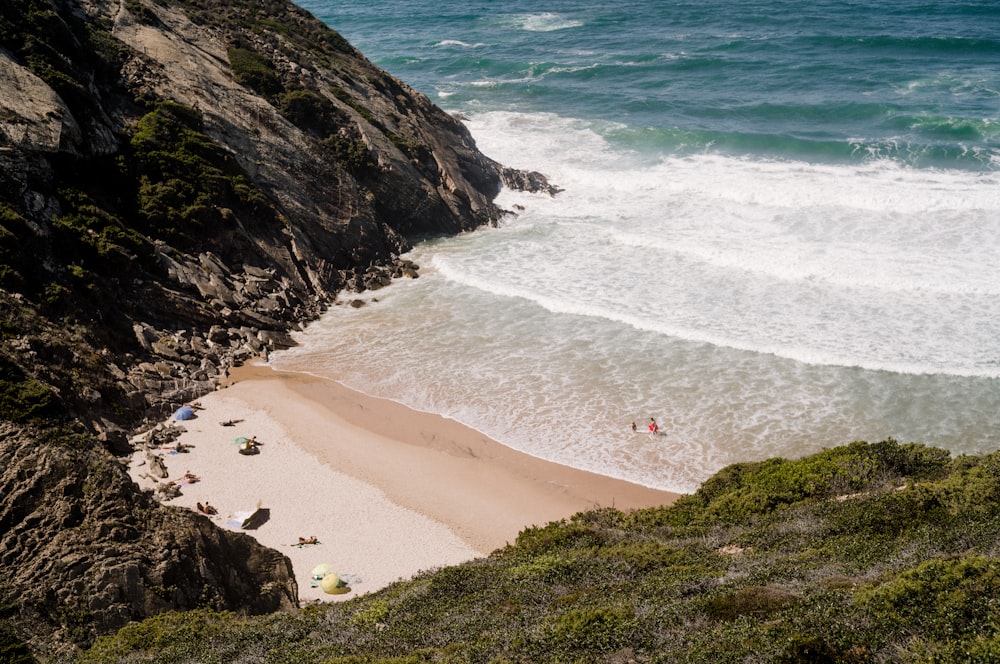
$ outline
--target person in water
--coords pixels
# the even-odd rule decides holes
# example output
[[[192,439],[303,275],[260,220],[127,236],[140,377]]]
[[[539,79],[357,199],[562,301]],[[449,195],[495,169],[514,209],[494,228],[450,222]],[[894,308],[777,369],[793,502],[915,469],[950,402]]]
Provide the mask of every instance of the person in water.
[[[659,428],[654,418],[651,417],[648,426],[649,433],[652,435],[657,435]]]

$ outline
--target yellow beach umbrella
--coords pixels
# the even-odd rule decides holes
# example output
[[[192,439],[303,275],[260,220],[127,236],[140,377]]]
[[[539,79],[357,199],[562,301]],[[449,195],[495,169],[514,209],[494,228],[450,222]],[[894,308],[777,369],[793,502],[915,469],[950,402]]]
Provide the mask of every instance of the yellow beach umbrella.
[[[339,576],[335,573],[329,573],[322,578],[320,582],[320,588],[326,593],[331,594],[335,594],[339,592],[341,588]]]

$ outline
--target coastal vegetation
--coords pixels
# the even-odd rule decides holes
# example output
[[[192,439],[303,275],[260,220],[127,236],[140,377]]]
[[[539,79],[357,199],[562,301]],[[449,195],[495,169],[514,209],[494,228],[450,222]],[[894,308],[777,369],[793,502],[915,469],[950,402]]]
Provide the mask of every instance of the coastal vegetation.
[[[777,459],[727,466],[673,506],[625,512],[605,507],[520,532],[516,542],[482,559],[425,573],[355,600],[255,618],[208,611],[162,614],[99,640],[78,662],[223,662],[260,660],[348,664],[442,662],[969,662],[996,661],[1000,648],[995,626],[1000,619],[1000,564],[995,557],[1000,541],[1000,455],[952,457],[940,449],[888,440],[872,444],[858,442],[797,460]]]
[[[199,248],[199,238],[211,228],[214,234],[228,226],[234,226],[234,218],[259,219],[272,224],[277,223],[276,215],[233,157],[212,141],[201,130],[201,116],[196,110],[173,102],[162,102],[138,121],[130,139],[132,169],[136,175],[137,206],[143,223],[140,229],[152,237],[162,237],[181,249]]]

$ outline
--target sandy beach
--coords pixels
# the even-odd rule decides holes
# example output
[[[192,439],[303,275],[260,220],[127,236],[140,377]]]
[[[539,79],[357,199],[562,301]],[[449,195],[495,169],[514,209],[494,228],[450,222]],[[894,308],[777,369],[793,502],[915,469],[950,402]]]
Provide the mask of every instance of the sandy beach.
[[[185,429],[179,440],[187,449],[182,453],[160,449],[170,479],[179,483],[187,472],[199,480],[180,484],[182,495],[165,502],[178,508],[195,509],[198,503],[212,505],[219,513],[206,517],[229,529],[241,530],[238,517],[260,506],[267,510],[267,521],[247,533],[291,558],[302,601],[334,601],[370,592],[420,572],[481,557],[513,541],[523,528],[565,518],[585,509],[608,506],[624,509],[668,504],[676,495],[556,464],[514,451],[455,421],[355,392],[337,383],[303,374],[278,372],[266,366],[251,365],[234,370],[226,387],[199,399],[194,419],[168,422]],[[327,562],[347,583],[351,591],[335,595],[325,594],[310,576],[314,566]],[[145,450],[134,455],[129,472],[142,487],[153,487]],[[238,437],[257,438],[260,453],[252,456],[239,455]],[[313,538],[319,543],[299,545],[299,538]]]

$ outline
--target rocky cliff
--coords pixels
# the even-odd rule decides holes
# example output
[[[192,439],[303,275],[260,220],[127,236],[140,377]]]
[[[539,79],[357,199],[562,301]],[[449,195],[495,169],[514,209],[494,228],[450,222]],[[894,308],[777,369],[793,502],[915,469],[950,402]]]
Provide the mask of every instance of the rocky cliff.
[[[340,289],[379,288],[394,277],[414,276],[418,267],[398,259],[414,237],[463,231],[497,221],[503,213],[492,202],[501,185],[548,190],[542,175],[507,170],[480,153],[465,127],[422,95],[375,67],[336,33],[284,0],[6,0],[0,7],[0,486],[0,599],[11,630],[43,656],[74,648],[134,620],[169,609],[211,607],[261,613],[297,605],[297,592],[287,559],[241,535],[219,530],[197,515],[161,507],[131,483],[115,457],[129,451],[127,434],[214,387],[227,368],[268,349],[289,344],[288,331],[318,315]]]

